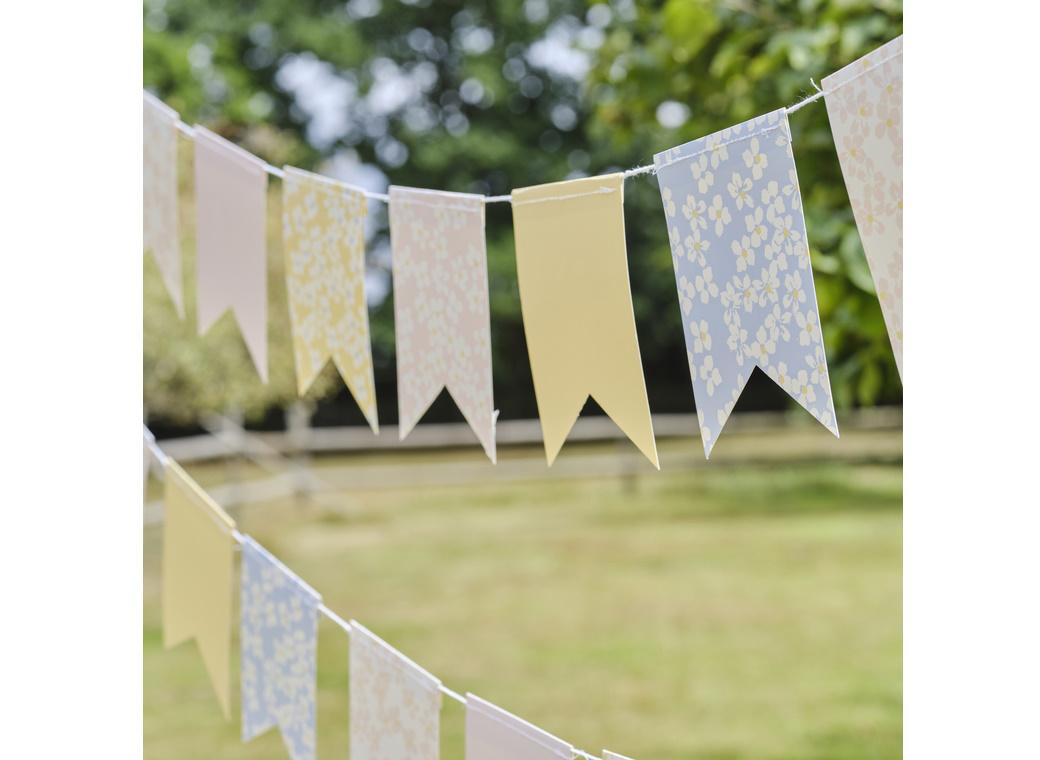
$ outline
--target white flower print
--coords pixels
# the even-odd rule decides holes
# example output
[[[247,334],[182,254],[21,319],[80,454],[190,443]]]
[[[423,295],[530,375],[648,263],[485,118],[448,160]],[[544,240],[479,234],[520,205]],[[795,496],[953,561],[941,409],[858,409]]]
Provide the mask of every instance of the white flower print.
[[[805,360],[810,372],[810,378],[811,382],[822,387],[829,387],[829,375],[827,369],[826,361],[822,345],[817,345],[814,354],[807,355]]]
[[[736,258],[736,267],[738,272],[743,272],[747,270],[749,266],[753,265],[755,261],[755,254],[752,248],[750,238],[745,235],[740,241],[732,240],[731,249]]]
[[[769,266],[761,268],[759,277],[753,284],[759,295],[759,305],[764,306],[768,302],[776,303],[779,298],[779,290],[780,284],[776,264],[774,263]]]
[[[795,309],[801,304],[806,302],[807,297],[802,285],[801,274],[797,271],[784,276],[784,286],[786,290],[783,301],[785,308],[791,309]]]
[[[742,156],[745,166],[751,170],[753,179],[757,181],[762,178],[764,170],[768,165],[768,157],[760,151],[760,146],[758,138],[756,137],[750,140],[749,147],[743,152]]]
[[[756,332],[755,339],[750,345],[744,347],[745,353],[760,365],[764,367],[768,365],[770,357],[776,350],[776,340],[770,337],[769,333],[764,326],[760,326]]]
[[[705,255],[709,249],[709,243],[707,239],[702,238],[700,230],[696,229],[691,235],[687,236],[684,242],[686,250],[686,256],[689,261],[696,263],[701,267],[706,266],[706,260]]]
[[[690,162],[690,167],[693,178],[697,183],[698,189],[701,194],[706,193],[714,183],[714,173],[708,168],[709,160],[707,155],[703,154],[698,159]]]
[[[798,371],[797,376],[794,381],[793,388],[799,402],[806,407],[816,401],[815,386],[810,382],[808,372],[803,369]]]
[[[734,172],[730,182],[727,186],[727,190],[731,198],[735,199],[737,211],[743,209],[745,205],[749,208],[753,207],[754,203],[751,195],[752,185],[752,180],[742,178],[739,173]]]
[[[710,298],[716,298],[719,294],[719,289],[713,278],[712,267],[705,267],[701,274],[697,275],[695,279],[695,288],[699,295],[702,303],[708,303]]]
[[[799,338],[799,343],[803,346],[818,342],[821,335],[816,311],[810,311],[805,313],[799,312],[795,314],[796,321],[800,329]]]
[[[666,187],[662,189],[662,199],[666,215],[670,218],[675,216],[676,212],[676,204],[672,196],[671,188]]]
[[[698,322],[691,322],[689,326],[693,340],[694,353],[697,354],[710,351],[712,346],[712,342],[708,324],[706,320],[701,320]]]
[[[752,247],[756,248],[760,247],[767,238],[767,229],[763,220],[764,215],[761,207],[757,207],[751,214],[745,216],[745,225]]]
[[[712,205],[708,209],[708,216],[714,223],[715,235],[721,236],[726,226],[731,220],[731,216],[727,207],[725,206],[721,195],[716,194],[712,201]]]
[[[722,379],[720,371],[714,364],[714,360],[711,355],[707,355],[702,364],[700,370],[700,376],[701,380],[705,381],[708,395],[713,395],[716,387],[721,383]]]
[[[677,257],[676,281],[683,317],[684,335],[706,455],[710,451],[743,388],[743,374],[757,365],[809,411],[818,405],[822,414],[832,410],[829,383],[809,382],[820,375],[815,365],[808,364],[805,357],[823,346],[819,317],[810,271],[802,266],[808,250],[785,112],[781,109],[672,150],[666,166],[663,153],[654,157],[661,187],[670,187],[675,198],[685,198],[689,229],[682,229],[684,254]],[[805,369],[805,383],[798,384],[797,370]],[[722,143],[735,148],[724,155]]]
[[[678,287],[681,309],[684,315],[688,315],[692,309],[694,300],[696,293],[694,286],[684,274],[679,279]]]
[[[693,195],[688,195],[682,209],[683,214],[690,222],[691,227],[695,232],[698,228],[703,229],[707,229],[707,221],[705,217],[706,207],[705,202],[697,199]]]

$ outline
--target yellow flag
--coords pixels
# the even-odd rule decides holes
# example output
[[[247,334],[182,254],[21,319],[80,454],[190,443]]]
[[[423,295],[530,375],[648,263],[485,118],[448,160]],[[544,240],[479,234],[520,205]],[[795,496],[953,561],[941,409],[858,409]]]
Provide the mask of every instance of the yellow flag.
[[[326,178],[287,166],[283,183],[283,233],[286,277],[299,393],[304,394],[329,359],[333,361],[373,430],[378,432],[378,427],[368,312],[365,291],[365,224],[368,204],[363,193]]]
[[[524,323],[537,402],[548,461],[551,466],[586,401],[590,395],[655,466],[659,467],[635,326],[627,264],[623,212],[623,174],[613,174],[519,189],[512,192],[518,279]]]
[[[168,648],[193,638],[196,642],[225,716],[230,718],[230,656],[233,594],[234,536],[235,523],[176,463],[170,462],[165,470],[165,516],[163,550],[162,592],[164,645]]]

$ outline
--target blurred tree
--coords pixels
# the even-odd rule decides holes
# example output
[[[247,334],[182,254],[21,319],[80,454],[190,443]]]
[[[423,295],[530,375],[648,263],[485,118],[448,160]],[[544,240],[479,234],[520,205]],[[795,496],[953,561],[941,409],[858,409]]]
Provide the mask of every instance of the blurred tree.
[[[145,5],[144,83],[190,121],[201,121],[273,163],[291,163],[379,189],[387,183],[497,194],[516,187],[646,163],[653,152],[792,102],[807,91],[808,78],[827,74],[902,31],[900,3],[785,1],[759,3],[689,0],[637,5],[629,0],[589,4],[567,0],[457,2],[421,0],[255,0],[231,4],[194,0],[148,0]],[[798,112],[792,124],[837,406],[899,400],[901,391],[821,105]],[[295,399],[278,238],[277,182],[273,182],[271,213],[271,385],[262,387],[228,318],[203,340],[194,336],[192,320],[179,324],[151,264],[146,265],[145,395],[150,413],[171,423],[188,423],[203,412],[235,406],[256,418]],[[657,183],[644,176],[628,183],[626,212],[633,294],[652,411],[691,411],[693,405]],[[536,414],[516,287],[509,205],[489,205],[487,219],[496,402],[505,418]],[[396,419],[392,302],[384,209],[374,205],[369,255],[373,341],[380,420]],[[330,418],[359,423],[362,419],[329,369],[312,392]],[[767,383],[751,384],[746,405],[783,404]],[[191,268],[190,165],[185,164],[184,245]],[[436,403],[430,417],[462,419],[450,404]]]

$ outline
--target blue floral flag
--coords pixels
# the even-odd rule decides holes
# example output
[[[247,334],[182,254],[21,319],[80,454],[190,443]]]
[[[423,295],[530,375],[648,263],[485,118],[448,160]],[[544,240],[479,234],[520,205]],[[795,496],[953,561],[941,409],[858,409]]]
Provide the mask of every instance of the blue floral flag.
[[[706,458],[710,453],[753,369],[758,366],[834,434],[838,434],[834,412],[787,114],[783,108],[654,156],[668,229],[694,394]]]
[[[244,535],[242,545],[241,637],[242,739],[247,741],[277,725],[292,760],[313,760],[316,755],[316,670],[318,609],[321,603],[321,597],[250,537]]]

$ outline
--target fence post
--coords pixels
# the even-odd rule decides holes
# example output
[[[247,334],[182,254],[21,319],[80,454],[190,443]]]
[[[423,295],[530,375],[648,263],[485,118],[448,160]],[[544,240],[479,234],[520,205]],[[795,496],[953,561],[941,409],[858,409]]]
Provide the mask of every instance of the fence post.
[[[299,500],[307,500],[313,489],[309,468],[309,452],[310,420],[312,412],[309,406],[301,400],[297,400],[290,405],[286,411],[289,454],[291,462],[291,474],[293,485],[293,496]]]

